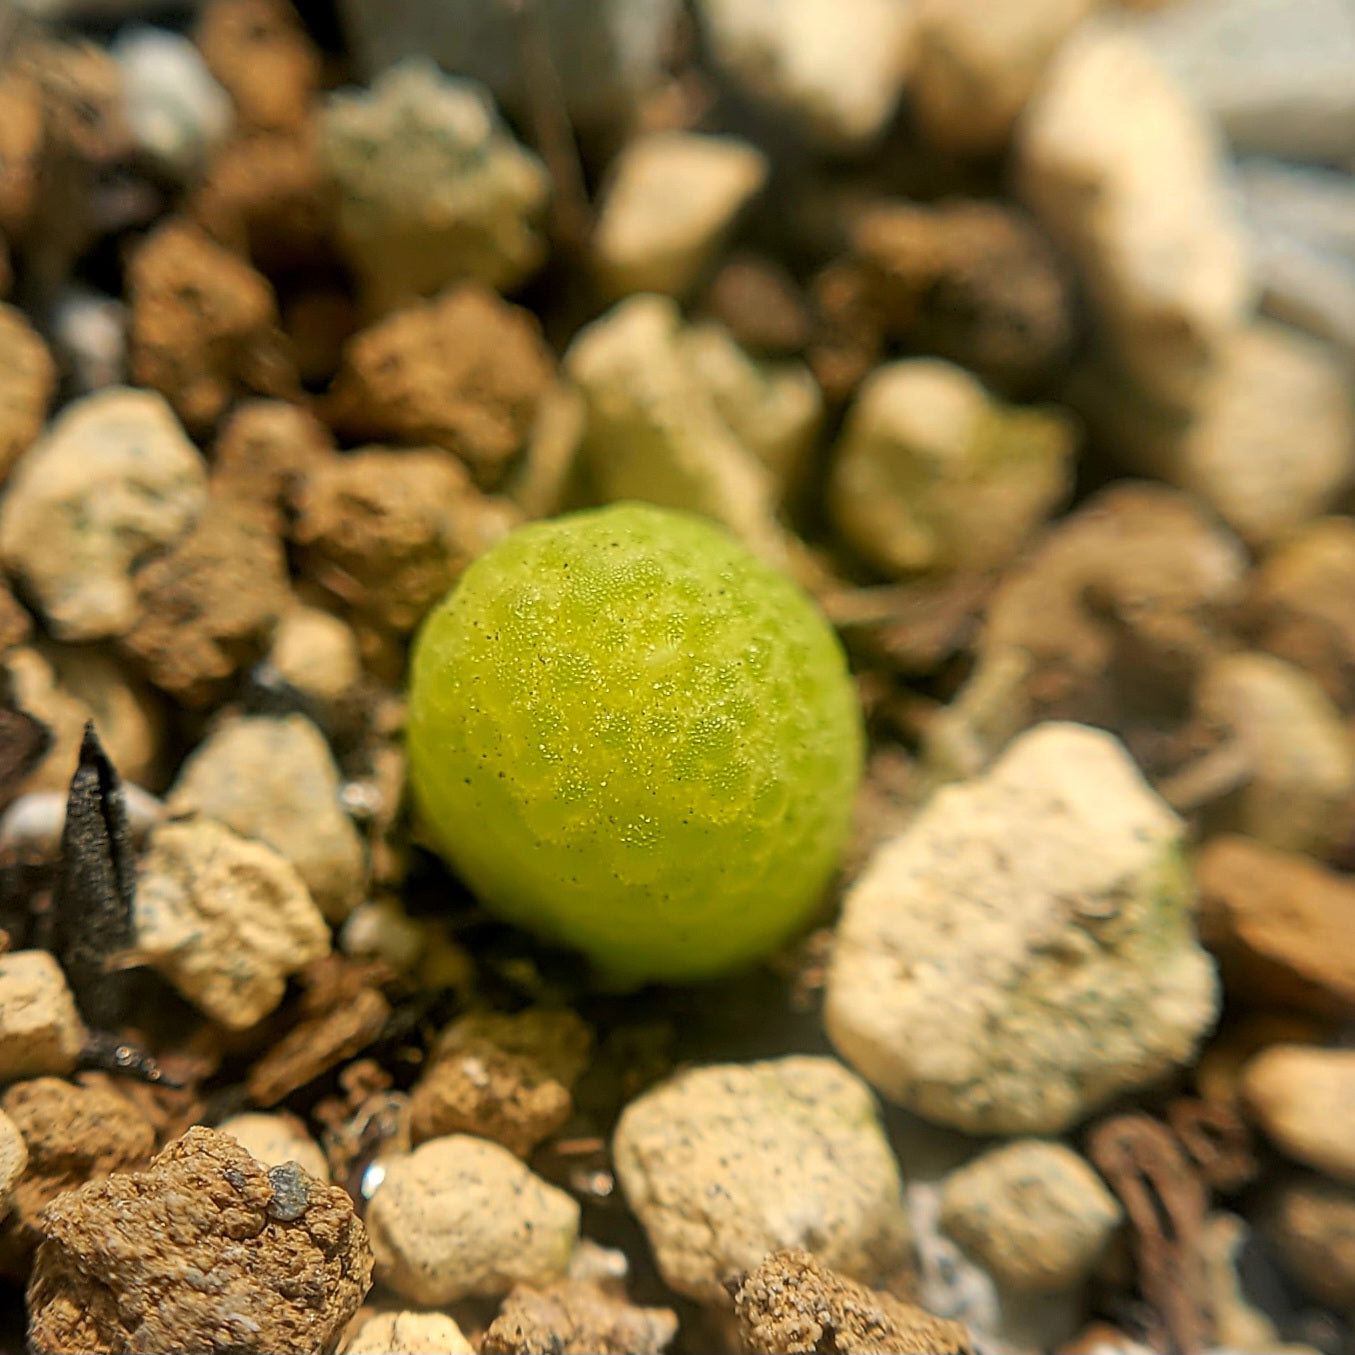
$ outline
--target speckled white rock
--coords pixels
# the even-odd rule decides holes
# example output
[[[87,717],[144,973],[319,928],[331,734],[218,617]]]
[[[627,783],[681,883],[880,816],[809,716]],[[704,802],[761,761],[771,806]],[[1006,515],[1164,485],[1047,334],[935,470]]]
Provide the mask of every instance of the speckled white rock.
[[[858,149],[869,143],[883,128],[896,107],[912,66],[916,19],[914,0],[854,0],[845,6],[836,0],[701,0],[697,7],[716,62],[745,92],[798,122],[815,141],[831,149]]]
[[[338,188],[338,235],[362,280],[373,310],[382,312],[468,277],[502,290],[517,285],[541,263],[546,249],[537,225],[550,188],[545,170],[536,158],[515,142],[500,122],[486,90],[476,82],[444,76],[428,58],[408,58],[379,76],[369,89],[330,94],[320,116],[322,151]]]
[[[187,760],[167,800],[172,811],[182,814],[197,813],[220,821],[240,835],[265,842],[292,863],[324,915],[333,922],[344,918],[364,891],[363,848],[356,829],[340,805],[340,775],[322,735],[304,716],[282,717],[238,717],[224,721]]]
[[[362,678],[361,657],[357,638],[352,628],[339,617],[321,609],[295,604],[281,614],[274,631],[267,661],[280,679],[322,707],[329,707],[351,693]]]
[[[1248,753],[1250,775],[1245,785],[1216,813],[1217,827],[1234,829],[1284,850],[1321,854],[1336,844],[1348,827],[1348,803],[1355,790],[1355,746],[1336,706],[1309,673],[1270,654],[1243,652],[1218,656],[1202,674],[1196,694],[1197,715],[1208,725],[1230,731]]]
[[[1212,364],[1216,351],[1246,316],[1253,290],[1240,224],[1234,219],[1224,186],[1221,154],[1210,128],[1141,42],[1109,21],[1088,20],[1062,46],[1018,128],[1015,145],[1018,190],[1059,244],[1069,251],[1084,276],[1099,319],[1117,356],[1152,396],[1176,404],[1189,404]]]
[[[191,527],[206,500],[206,471],[201,457],[158,392],[114,387],[71,404],[30,448],[10,476],[0,507],[0,562],[21,581],[58,639],[89,641],[115,636],[126,630],[136,617],[136,593],[130,578],[134,565],[175,541]]]
[[[450,1316],[435,1312],[403,1311],[391,1313],[380,1313],[365,1320],[342,1347],[343,1355],[474,1355],[474,1347],[468,1342],[457,1323]]]
[[[1057,1133],[1120,1093],[1146,1084],[1189,1058],[1216,1015],[1219,988],[1212,963],[1194,939],[1180,821],[1145,784],[1131,759],[1112,735],[1082,726],[1046,722],[1016,739],[983,777],[938,791],[903,833],[878,850],[846,897],[827,982],[825,1022],[836,1048],[885,1095],[924,1116],[975,1133]]]
[[[871,1283],[899,1268],[909,1250],[909,1229],[898,1166],[885,1139],[872,1092],[832,1058],[795,1056],[748,1065],[710,1065],[675,1075],[627,1105],[613,1139],[613,1161],[630,1207],[644,1227],[664,1281],[676,1291],[704,1303],[728,1304],[723,1278],[750,1269],[778,1247],[802,1247],[842,1273]]]
[[[1076,435],[1068,417],[1054,410],[1020,409],[998,402],[964,369],[940,359],[918,358],[878,366],[864,382],[850,410],[835,451],[829,486],[829,501],[834,520],[847,542],[890,578],[917,572],[983,570],[1005,565],[1070,489]]]
[[[1287,1156],[1336,1179],[1355,1185],[1355,1142],[1350,1131],[1355,1119],[1355,1050],[1294,1045],[1272,1045],[1250,1060],[1243,1070],[1240,1088],[1247,1109],[1277,1148]]]
[[[329,952],[331,935],[297,870],[271,846],[244,838],[210,818],[166,823],[154,830],[139,869],[134,911],[136,947],[149,964],[166,977],[187,1000],[228,1029],[247,1029],[275,1009],[284,995],[287,977]]]
[[[53,303],[51,329],[53,343],[63,362],[75,392],[82,395],[127,382],[129,309],[121,300],[72,282],[61,289]]]
[[[1355,475],[1355,382],[1339,354],[1327,345],[1288,326],[1268,321],[1253,321],[1221,346],[1213,374],[1201,384],[1192,416],[1181,418],[1159,409],[1124,388],[1110,389],[1102,415],[1103,432],[1129,464],[1201,497],[1254,548],[1265,548],[1330,508]]]
[[[919,0],[916,69],[910,85],[910,101],[928,138],[936,144],[961,153],[987,153],[1001,150],[1054,51],[1076,24],[1094,7],[1095,0],[1025,0],[1017,5],[1007,0]]]
[[[258,1161],[269,1167],[295,1161],[310,1175],[325,1183],[331,1180],[329,1163],[319,1144],[307,1134],[299,1121],[288,1115],[272,1113],[250,1112],[231,1117],[216,1126],[220,1131],[230,1135]]]
[[[184,180],[200,169],[210,152],[224,140],[232,127],[233,113],[229,96],[211,75],[196,45],[189,38],[169,30],[139,25],[121,31],[109,49],[122,74],[125,115],[138,149],[162,168]]]
[[[7,1210],[9,1193],[22,1177],[27,1166],[28,1154],[26,1143],[17,1125],[4,1113],[0,1111],[0,1218]]]
[[[408,1301],[439,1306],[465,1297],[495,1297],[506,1293],[517,1283],[540,1286],[565,1275],[578,1237],[579,1207],[571,1197],[540,1179],[506,1148],[465,1134],[431,1139],[412,1152],[385,1160],[385,1178],[372,1197],[365,1219],[376,1261],[375,1277]]]
[[[628,143],[612,163],[609,183],[602,197],[592,242],[595,269],[603,289],[612,297],[646,290],[682,297],[713,257],[740,211],[762,187],[768,172],[766,157],[752,145],[735,138],[669,130],[640,135]]]
[[[1025,1139],[990,1150],[953,1172],[943,1184],[940,1225],[988,1270],[1001,1285],[1017,1291],[1052,1291],[1078,1284],[1090,1274],[1122,1218],[1122,1208],[1090,1165],[1071,1148],[1053,1141]]]
[[[47,951],[23,950],[0,955],[0,1084],[47,1075],[62,1076],[73,1068],[86,1036],[66,979],[56,959]]]
[[[604,500],[636,499],[700,514],[721,522],[762,557],[778,563],[785,555],[784,540],[773,519],[774,485],[767,468],[730,429],[703,377],[685,352],[686,333],[676,301],[652,293],[625,299],[579,333],[565,356],[565,369],[583,393],[588,411],[582,453]]]

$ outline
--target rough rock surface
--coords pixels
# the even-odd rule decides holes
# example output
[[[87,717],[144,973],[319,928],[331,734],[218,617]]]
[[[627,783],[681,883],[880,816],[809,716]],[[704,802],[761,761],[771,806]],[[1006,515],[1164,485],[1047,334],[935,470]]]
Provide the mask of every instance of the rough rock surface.
[[[1222,834],[1207,842],[1194,861],[1201,939],[1217,958],[1226,991],[1238,998],[1307,1013],[1320,1018],[1355,1018],[1355,888],[1347,876],[1327,869],[1303,854],[1282,851],[1246,837]]]
[[[326,923],[296,869],[272,847],[240,836],[209,818],[164,823],[154,830],[139,868],[134,912],[135,943],[140,954],[199,1009],[229,1029],[247,1029],[276,1008],[284,995],[287,977],[329,952],[330,938]]]
[[[237,672],[260,657],[273,625],[288,599],[286,555],[265,514],[214,495],[189,533],[134,575],[139,616],[121,639],[121,648],[156,686],[189,707],[203,707],[223,695]]]
[[[7,1213],[11,1205],[11,1190],[24,1175],[28,1162],[28,1152],[22,1133],[11,1118],[0,1110],[0,1219]]]
[[[21,1227],[29,1231],[43,1208],[52,1200],[93,1180],[102,1179],[112,1173],[139,1167],[148,1160],[156,1147],[153,1126],[123,1097],[106,1085],[77,1085],[55,1077],[40,1077],[11,1085],[0,1099],[0,1107],[22,1134],[28,1157],[28,1169],[10,1197]]]
[[[296,1118],[287,1114],[251,1112],[233,1116],[221,1122],[217,1127],[220,1132],[231,1136],[257,1160],[267,1167],[281,1166],[288,1162],[296,1162],[310,1175],[323,1182],[330,1181],[330,1168],[324,1152]]]
[[[409,305],[355,335],[347,345],[333,393],[333,418],[353,436],[443,447],[459,456],[486,488],[495,485],[528,439],[539,405],[553,378],[553,362],[532,313],[503,301],[481,284],[467,283],[448,290],[432,301]]]
[[[270,283],[250,266],[195,227],[172,222],[153,233],[133,256],[129,269],[131,371],[136,383],[161,391],[188,428],[199,431],[213,424],[233,397],[247,392],[282,397],[300,393],[293,358],[278,325],[276,300]]]
[[[34,601],[58,639],[93,641],[123,633],[136,618],[136,594],[130,575],[138,563],[171,544],[192,526],[206,499],[206,473],[201,459],[161,396],[153,392],[116,387],[75,401],[51,424],[10,477],[0,508],[0,559]]]
[[[359,834],[339,802],[339,774],[322,734],[304,717],[239,717],[223,722],[187,760],[168,800],[175,813],[196,813],[215,819],[245,838],[258,838],[290,861],[327,918],[340,920],[360,898],[364,887],[363,852]]]
[[[578,1237],[579,1207],[572,1198],[533,1175],[517,1158],[499,1145],[463,1134],[431,1140],[410,1153],[387,1160],[384,1180],[372,1198],[365,1218],[376,1257],[376,1277],[402,1297],[424,1305],[441,1305],[465,1297],[492,1297],[506,1293],[516,1284],[545,1285],[565,1274]]]
[[[1194,940],[1180,820],[1149,789],[1121,745],[1105,732],[1053,722],[1016,739],[982,779],[940,789],[906,829],[877,852],[847,894],[828,975],[824,1021],[835,1047],[889,1098],[931,1119],[974,1133],[1054,1133],[1072,1125],[1119,1092],[1142,1086],[1189,1058],[1216,1015],[1217,983],[1212,964]]]
[[[1342,1312],[1355,1308],[1355,1188],[1306,1173],[1280,1182],[1262,1205],[1262,1231],[1274,1247],[1286,1269],[1312,1297]]]
[[[444,76],[428,58],[407,58],[378,77],[368,90],[330,94],[321,118],[323,155],[339,191],[338,226],[340,237],[366,288],[372,309],[382,312],[467,277],[498,289],[510,289],[525,279],[544,258],[544,241],[536,226],[548,192],[548,177],[538,160],[516,143],[503,127],[485,90],[477,82]]]
[[[208,1350],[314,1355],[333,1349],[370,1285],[371,1252],[347,1193],[312,1179],[295,1167],[266,1170],[229,1136],[196,1126],[158,1155],[144,1172],[90,1183],[50,1204],[39,1221],[43,1236],[28,1289],[30,1345],[37,1352],[81,1351],[123,1353],[149,1349],[179,1355]]]
[[[402,636],[412,631],[433,604],[440,600],[467,565],[517,525],[517,515],[506,501],[480,495],[463,466],[447,452],[433,448],[405,451],[366,447],[305,474],[293,493],[296,516],[291,535],[301,551],[303,570],[347,605],[354,619]]]
[[[45,344],[20,311],[7,305],[0,305],[0,483],[19,457],[41,432],[48,407],[56,388],[56,366]]]
[[[415,1143],[454,1133],[472,1133],[499,1143],[524,1159],[536,1145],[564,1124],[572,1109],[571,1088],[587,1062],[592,1032],[571,1010],[536,1009],[517,1014],[475,1013],[458,1019],[439,1037],[410,1096],[411,1132]]]
[[[844,1355],[965,1355],[975,1349],[962,1323],[941,1319],[885,1293],[873,1291],[832,1271],[801,1249],[783,1249],[770,1254],[752,1272],[740,1278],[732,1294],[739,1331],[747,1350],[779,1355],[801,1352],[837,1351]]]
[[[510,1293],[480,1342],[481,1355],[528,1355],[545,1349],[563,1355],[661,1355],[678,1330],[678,1319],[671,1309],[639,1307],[592,1284],[566,1280],[538,1290],[519,1285]]]
[[[582,390],[587,404],[587,424],[582,453],[604,500],[636,499],[700,514],[718,520],[759,554],[776,562],[784,556],[785,544],[773,518],[774,486],[768,469],[730,427],[699,367],[687,351],[688,334],[675,301],[665,297],[641,294],[621,302],[578,334],[565,356],[566,371]]]
[[[622,1114],[613,1140],[613,1161],[629,1205],[645,1229],[664,1280],[674,1290],[704,1303],[727,1303],[725,1280],[758,1264],[772,1249],[801,1246],[848,1275],[870,1280],[887,1276],[907,1265],[909,1231],[898,1168],[880,1126],[873,1096],[864,1084],[831,1058],[793,1056],[749,1065],[710,1065],[676,1075],[630,1103]]]
[[[1201,674],[1196,707],[1201,718],[1233,737],[1248,759],[1249,775],[1245,784],[1213,813],[1215,827],[1239,831],[1277,848],[1323,854],[1342,839],[1349,826],[1348,804],[1355,789],[1355,746],[1339,714],[1315,681],[1302,671],[1268,654],[1241,652],[1217,656]]]
[[[836,449],[829,489],[831,511],[846,541],[890,578],[912,573],[980,571],[1004,566],[1069,490],[1075,433],[1067,417],[1053,410],[1018,409],[993,400],[968,372],[941,359],[906,359],[876,368],[864,383],[849,413]]]
[[[1231,218],[1224,190],[1221,156],[1208,126],[1139,40],[1107,19],[1085,22],[1060,49],[1023,118],[1016,140],[1018,187],[1043,223],[1079,264],[1109,342],[1130,373],[1153,395],[1172,404],[1189,403],[1208,374],[1221,344],[1240,326],[1252,296],[1240,225]]]
[[[292,5],[285,0],[213,0],[205,6],[194,37],[213,76],[230,94],[238,120],[246,128],[276,132],[295,130],[306,122],[321,75],[321,57],[310,41]]]
[[[769,172],[766,157],[752,145],[731,137],[700,135],[677,131],[659,131],[636,137],[627,144],[612,163],[609,184],[602,199],[592,242],[595,268],[604,291],[615,297],[636,292],[656,292],[681,297],[689,290],[718,249],[739,212],[761,188]]]
[[[352,629],[340,618],[325,610],[294,603],[279,618],[267,657],[268,666],[282,681],[328,713],[352,694],[362,680],[361,654]]]
[[[475,1349],[466,1339],[457,1323],[444,1313],[412,1311],[379,1313],[361,1323],[342,1347],[343,1355],[469,1355],[475,1355]]]
[[[22,950],[0,955],[0,1083],[47,1074],[64,1074],[73,1067],[85,1041],[85,1032],[66,979],[56,959],[44,950]]]
[[[1250,576],[1243,623],[1257,647],[1300,667],[1312,676],[1345,715],[1355,712],[1355,520],[1334,516],[1315,520],[1267,553]]]
[[[1085,1279],[1099,1260],[1123,1215],[1118,1202],[1084,1158],[1058,1142],[1025,1139],[985,1152],[947,1176],[941,1194],[940,1226],[987,1268],[999,1283],[1017,1291],[1046,1291],[1066,1288]]]
[[[914,7],[891,0],[859,0],[847,8],[826,0],[797,0],[772,6],[761,0],[704,0],[697,6],[716,61],[746,93],[795,119],[814,140],[832,149],[851,149],[867,145],[883,128],[893,112],[912,66],[915,20]]]
[[[1347,1184],[1355,1185],[1355,1147],[1348,1130],[1355,1112],[1355,1051],[1276,1043],[1259,1053],[1243,1070],[1240,1086],[1243,1102],[1274,1145],[1288,1157]]]

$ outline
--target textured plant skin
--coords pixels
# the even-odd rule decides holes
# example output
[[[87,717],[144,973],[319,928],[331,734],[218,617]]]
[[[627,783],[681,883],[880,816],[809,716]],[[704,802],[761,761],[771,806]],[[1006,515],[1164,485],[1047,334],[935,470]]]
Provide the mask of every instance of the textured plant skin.
[[[444,855],[488,907],[519,925],[582,951],[615,978],[678,980],[711,976],[753,962],[795,934],[818,903],[843,849],[861,766],[863,741],[857,701],[837,639],[812,603],[793,585],[708,521],[645,505],[623,504],[521,528],[474,564],[425,622],[414,652],[407,738],[411,776],[420,811]]]

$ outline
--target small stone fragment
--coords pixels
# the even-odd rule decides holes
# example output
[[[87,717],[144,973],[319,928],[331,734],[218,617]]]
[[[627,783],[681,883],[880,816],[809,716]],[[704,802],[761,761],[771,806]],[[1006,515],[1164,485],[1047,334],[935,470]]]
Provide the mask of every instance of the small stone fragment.
[[[0,559],[32,598],[57,638],[85,642],[122,634],[136,619],[136,597],[131,575],[137,564],[173,543],[191,527],[205,503],[206,475],[202,460],[159,394],[116,386],[72,403],[48,428],[11,475],[0,507]]]
[[[11,1206],[11,1191],[24,1175],[28,1162],[28,1150],[21,1131],[9,1116],[0,1111],[0,1219],[8,1212]]]
[[[262,654],[268,635],[287,600],[287,563],[281,543],[270,529],[266,515],[223,496],[213,496],[190,532],[134,575],[140,615],[121,639],[121,648],[156,686],[189,707],[202,707],[221,697],[236,673]]]
[[[1286,1269],[1311,1296],[1339,1311],[1355,1309],[1355,1187],[1325,1180],[1315,1174],[1305,1173],[1280,1182],[1262,1205],[1261,1226],[1264,1234],[1274,1247]]]
[[[307,122],[320,80],[321,60],[289,0],[209,0],[203,9],[194,37],[211,73],[230,94],[240,123],[249,129],[295,130]]]
[[[212,493],[237,499],[263,516],[271,528],[280,535],[288,523],[284,510],[293,483],[309,472],[329,464],[334,459],[335,443],[328,429],[309,411],[283,401],[251,400],[239,404],[223,421],[212,454]]]
[[[341,807],[339,773],[321,733],[304,716],[281,717],[237,717],[224,721],[187,760],[168,799],[170,810],[180,814],[197,813],[221,822],[242,836],[266,842],[294,866],[327,919],[340,921],[360,898],[364,888],[363,851],[357,830]]]
[[[1213,827],[1239,831],[1279,849],[1322,854],[1340,842],[1349,825],[1348,804],[1355,791],[1355,746],[1337,710],[1310,676],[1268,654],[1239,652],[1216,657],[1201,676],[1196,705],[1198,716],[1236,740],[1247,756],[1249,776],[1242,788],[1213,809]]]
[[[408,1154],[387,1159],[384,1180],[372,1198],[365,1217],[376,1259],[376,1276],[403,1298],[425,1305],[441,1305],[465,1297],[493,1297],[507,1292],[516,1284],[544,1285],[564,1275],[578,1236],[579,1207],[572,1198],[536,1177],[514,1156],[499,1145],[463,1134],[431,1140]]]
[[[1244,1352],[1278,1351],[1283,1348],[1276,1325],[1248,1292],[1251,1287],[1244,1282],[1244,1269],[1254,1246],[1253,1231],[1240,1216],[1217,1210],[1206,1219],[1200,1247],[1206,1274],[1206,1301],[1211,1309],[1214,1323],[1214,1343],[1220,1350]]]
[[[121,31],[109,50],[122,72],[126,117],[138,150],[158,167],[182,182],[198,172],[212,150],[228,135],[232,120],[231,100],[209,72],[198,49],[188,38],[165,29],[138,25]]]
[[[942,1188],[940,1225],[1005,1286],[1014,1290],[1042,1292],[1070,1287],[1087,1278],[1099,1260],[1123,1215],[1119,1204],[1090,1165],[1075,1151],[1057,1142],[1025,1139],[985,1152],[949,1175]]]
[[[1328,869],[1302,854],[1282,851],[1242,836],[1222,835],[1209,840],[1195,860],[1195,878],[1199,899],[1199,929],[1202,941],[1217,958],[1226,990],[1233,996],[1270,1007],[1289,1008],[1321,1018],[1355,1018],[1355,887],[1347,876]]]
[[[539,1009],[513,1015],[474,1013],[456,1020],[440,1037],[430,1053],[423,1075],[410,1094],[411,1131],[414,1143],[454,1133],[472,1133],[498,1142],[521,1158],[565,1123],[572,1109],[571,1087],[587,1062],[592,1033],[572,1011]]]
[[[7,582],[0,578],[0,656],[31,639],[33,627],[32,617],[25,607],[16,599]]]
[[[770,1253],[752,1272],[740,1278],[733,1292],[735,1313],[745,1350],[775,1355],[832,1350],[845,1355],[967,1355],[975,1349],[963,1324],[939,1318],[887,1293],[878,1292],[834,1272],[805,1251],[791,1248]]]
[[[468,564],[517,525],[517,514],[505,500],[488,498],[476,490],[463,466],[446,452],[434,449],[402,451],[366,447],[305,474],[294,491],[295,520],[291,535],[302,551],[302,570],[370,624],[402,636],[412,631],[433,604],[440,600]]]
[[[72,281],[59,292],[52,305],[50,325],[53,347],[59,365],[73,395],[82,396],[115,385],[127,384],[128,376],[128,309],[122,300]]]
[[[377,77],[368,90],[331,93],[321,115],[323,155],[339,190],[338,225],[340,237],[367,290],[371,309],[378,314],[469,277],[497,290],[509,290],[524,280],[544,258],[544,242],[537,226],[550,186],[541,162],[517,144],[501,124],[486,90],[476,82],[444,76],[430,59],[408,58]]]
[[[162,392],[190,430],[203,430],[213,424],[233,398],[248,392],[285,398],[300,393],[293,358],[279,328],[276,300],[270,283],[236,255],[218,245],[197,227],[173,221],[154,232],[135,254],[129,267],[128,286],[131,308],[131,371],[136,382]]]
[[[1080,266],[1101,323],[1119,359],[1150,394],[1171,404],[1189,403],[1208,374],[1219,349],[1245,318],[1252,290],[1240,229],[1227,208],[1220,153],[1210,128],[1139,40],[1107,19],[1083,23],[1061,47],[1022,120],[1016,139],[1017,181],[1022,194],[1050,232]]]
[[[460,456],[483,487],[494,487],[528,438],[541,401],[554,378],[553,363],[532,313],[503,301],[481,285],[470,283],[449,290],[432,301],[410,305],[354,336],[347,345],[332,396],[332,418],[352,436],[440,446]]]
[[[74,772],[86,723],[93,718],[108,755],[126,781],[138,784],[155,783],[159,775],[164,733],[162,714],[143,685],[126,672],[123,665],[103,651],[94,647],[44,644],[39,648],[15,647],[0,657],[0,669],[7,677],[19,706],[44,722],[55,735],[49,752],[23,785],[30,791],[51,790],[64,796]]]
[[[958,199],[933,204],[887,201],[865,209],[850,229],[853,257],[859,263],[863,302],[886,337],[914,351],[935,354],[964,366],[1000,389],[1019,393],[1048,381],[1062,369],[1076,336],[1075,303],[1066,267],[1049,241],[1024,214],[1004,203]]]
[[[1110,381],[1092,397],[1088,417],[1129,464],[1200,497],[1253,547],[1267,548],[1332,507],[1355,473],[1355,384],[1340,354],[1325,344],[1284,325],[1258,319],[1218,346],[1214,371],[1200,382],[1190,414],[1176,415]]]
[[[245,839],[211,819],[164,823],[154,830],[140,867],[135,902],[136,945],[140,954],[198,1008],[229,1029],[247,1029],[281,1003],[288,977],[330,951],[329,931],[300,876],[288,861],[264,843]]]
[[[330,712],[354,692],[362,678],[361,655],[352,628],[329,611],[294,603],[279,618],[267,657],[267,665],[281,680],[325,711]]]
[[[585,395],[588,419],[582,454],[605,501],[635,499],[700,514],[722,523],[754,551],[775,562],[785,558],[785,542],[773,516],[774,488],[769,471],[729,427],[708,384],[687,350],[687,331],[676,303],[668,297],[641,295],[625,299],[578,334],[565,357],[565,369]]]
[[[1285,1156],[1345,1183],[1355,1185],[1355,1146],[1348,1131],[1355,1113],[1355,1050],[1322,1048],[1300,1045],[1278,1044],[1266,1048],[1244,1067],[1240,1086],[1244,1104],[1272,1142]]]
[[[4,480],[17,460],[41,432],[48,408],[56,387],[56,366],[43,340],[31,327],[21,311],[6,305],[0,305],[0,483]]]
[[[348,1194],[337,1188],[308,1180],[308,1206],[293,1220],[277,1220],[271,1211],[276,1195],[269,1173],[229,1136],[197,1126],[156,1156],[144,1172],[90,1183],[47,1206],[39,1225],[44,1236],[28,1288],[30,1345],[36,1352],[95,1351],[115,1355],[147,1349],[180,1355],[212,1349],[291,1355],[319,1355],[334,1348],[370,1286],[371,1252]]]
[[[1094,0],[1041,0],[1015,5],[999,0],[924,0],[919,4],[916,68],[909,91],[920,125],[931,141],[948,150],[971,155],[1001,151],[1050,59],[1069,32],[1094,8]]]
[[[610,1295],[594,1284],[565,1280],[541,1289],[514,1287],[480,1342],[481,1355],[528,1355],[545,1349],[560,1355],[661,1355],[678,1331],[678,1317],[668,1308],[640,1308],[619,1297]]]
[[[718,250],[739,212],[762,188],[768,173],[767,159],[755,147],[731,137],[668,131],[645,134],[630,141],[612,163],[610,184],[604,192],[592,241],[595,268],[604,292],[614,297],[639,292],[656,292],[681,297],[690,289]]]
[[[13,1191],[12,1201],[19,1223],[26,1230],[33,1227],[42,1209],[56,1197],[112,1173],[142,1166],[156,1149],[152,1124],[126,1099],[107,1085],[77,1085],[55,1077],[42,1076],[10,1086],[0,1099],[4,1112],[22,1134],[28,1157],[28,1170]]]
[[[736,253],[721,267],[704,296],[704,307],[743,348],[753,354],[775,357],[788,356],[802,351],[810,338],[810,321],[806,306],[794,279],[775,261],[756,254]]]
[[[881,1128],[873,1096],[865,1084],[832,1059],[794,1056],[746,1065],[709,1065],[675,1075],[630,1103],[623,1112],[612,1141],[614,1166],[630,1207],[644,1227],[664,1281],[675,1291],[704,1303],[728,1304],[724,1280],[755,1265],[776,1247],[808,1247],[826,1263],[863,1279],[884,1278],[908,1264],[909,1228],[898,1168]]]
[[[55,958],[44,950],[22,950],[0,955],[0,1083],[71,1071],[85,1042],[85,1032],[67,982]]]
[[[245,1087],[251,1099],[260,1106],[271,1107],[293,1092],[363,1050],[380,1035],[390,1015],[390,1005],[379,990],[363,986],[332,1008],[299,1022],[250,1069]]]
[[[984,571],[1005,565],[1069,490],[1076,435],[1066,416],[1053,410],[1018,409],[998,403],[965,371],[939,359],[903,360],[877,368],[864,383],[849,413],[834,456],[828,497],[835,522],[850,545],[891,579],[913,573]]]
[[[1145,1085],[1190,1057],[1217,1014],[1218,990],[1212,963],[1194,939],[1180,821],[1147,786],[1123,747],[1107,732],[1049,722],[1025,733],[977,780],[941,788],[897,838],[879,849],[846,896],[827,981],[825,1023],[835,1047],[889,1098],[926,1117],[974,1133],[1056,1133],[1074,1124],[1118,1093]]]
[[[1315,520],[1279,544],[1261,560],[1249,578],[1249,590],[1244,605],[1244,625],[1257,647],[1308,671],[1345,715],[1355,711],[1355,520],[1334,516]]]
[[[299,1164],[309,1176],[323,1182],[330,1181],[330,1168],[324,1152],[295,1117],[279,1113],[274,1114],[254,1112],[235,1115],[221,1122],[217,1127],[221,1133],[230,1135],[258,1161],[266,1167],[277,1167],[290,1162]]]
[[[435,1312],[403,1311],[377,1314],[362,1323],[342,1347],[342,1355],[475,1355],[475,1351],[453,1319],[445,1314]]]
[[[877,137],[893,113],[914,60],[915,6],[895,0],[862,0],[845,7],[828,0],[796,0],[771,6],[762,0],[701,0],[698,11],[716,63],[749,95],[792,117],[816,142],[832,150],[862,149]]]

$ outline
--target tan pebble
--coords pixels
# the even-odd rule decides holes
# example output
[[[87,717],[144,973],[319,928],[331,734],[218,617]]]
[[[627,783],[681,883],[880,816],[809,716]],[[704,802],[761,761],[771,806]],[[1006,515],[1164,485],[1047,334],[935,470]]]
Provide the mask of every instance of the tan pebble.
[[[330,1179],[329,1163],[322,1149],[293,1116],[282,1114],[256,1113],[238,1114],[220,1123],[217,1128],[235,1139],[257,1160],[268,1167],[279,1166],[290,1161],[298,1163],[309,1175],[327,1183]]]
[[[1266,1199],[1261,1210],[1261,1229],[1277,1252],[1285,1268],[1313,1298],[1342,1312],[1355,1308],[1355,1188],[1306,1174],[1279,1182]]]
[[[63,972],[54,957],[46,951],[26,950],[0,955],[0,1083],[49,1074],[63,1074],[72,1068],[87,1038]]]
[[[1298,1045],[1276,1045],[1261,1052],[1244,1067],[1241,1080],[1241,1095],[1247,1108],[1277,1148],[1287,1156],[1339,1180],[1355,1185],[1355,1139],[1350,1131],[1355,1122],[1355,1050],[1317,1048]]]
[[[379,1314],[364,1321],[342,1347],[342,1355],[474,1355],[475,1348],[468,1342],[457,1323],[444,1313],[405,1311]]]
[[[0,1218],[6,1213],[10,1206],[10,1192],[24,1175],[28,1162],[28,1150],[20,1129],[8,1115],[0,1111]]]
[[[0,483],[4,480],[13,465],[41,431],[48,407],[56,387],[56,366],[44,342],[30,326],[21,311],[3,304],[0,308],[0,430]]]
[[[565,1280],[542,1289],[514,1288],[481,1340],[481,1355],[530,1355],[538,1351],[600,1355],[660,1355],[678,1332],[678,1316],[669,1308],[640,1308],[591,1284]]]

